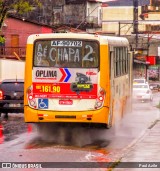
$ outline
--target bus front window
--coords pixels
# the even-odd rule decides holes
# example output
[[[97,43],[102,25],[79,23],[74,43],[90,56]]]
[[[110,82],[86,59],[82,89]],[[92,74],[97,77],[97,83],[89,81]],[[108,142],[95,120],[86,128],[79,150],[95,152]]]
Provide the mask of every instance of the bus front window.
[[[61,40],[57,39],[59,40],[39,40],[35,42],[34,47],[34,66],[40,66],[49,67],[47,66],[54,67],[59,67],[64,68],[62,67],[75,68],[96,68],[98,67],[99,55],[99,44],[95,41],[74,40]]]

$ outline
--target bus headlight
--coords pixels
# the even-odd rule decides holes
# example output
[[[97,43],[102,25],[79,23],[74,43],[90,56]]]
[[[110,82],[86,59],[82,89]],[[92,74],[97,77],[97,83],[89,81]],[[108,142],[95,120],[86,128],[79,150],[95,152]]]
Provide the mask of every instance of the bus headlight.
[[[37,106],[36,100],[33,96],[33,90],[32,86],[30,86],[27,91],[27,93],[28,103],[31,108],[35,108],[36,110]]]
[[[97,97],[95,105],[95,109],[100,109],[103,105],[105,97],[105,93],[106,94],[104,89],[102,88],[101,88],[98,93],[98,97]]]

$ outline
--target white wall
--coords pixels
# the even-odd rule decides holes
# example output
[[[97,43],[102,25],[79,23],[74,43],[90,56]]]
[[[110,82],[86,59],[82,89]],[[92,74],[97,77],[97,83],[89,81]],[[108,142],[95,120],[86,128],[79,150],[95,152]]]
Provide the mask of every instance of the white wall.
[[[4,79],[24,79],[24,72],[25,66],[25,62],[20,61],[6,60],[0,60],[0,81],[2,81]]]
[[[102,30],[107,32],[114,33],[117,35],[119,32],[119,22],[117,21],[121,21],[120,28],[121,35],[131,35],[131,34],[133,31],[133,23],[132,25],[133,19],[133,7],[123,6],[119,7],[103,7],[102,9],[103,17]],[[127,24],[126,21],[131,22],[131,24]],[[138,10],[140,14],[140,6]],[[112,22],[115,21],[117,22]]]

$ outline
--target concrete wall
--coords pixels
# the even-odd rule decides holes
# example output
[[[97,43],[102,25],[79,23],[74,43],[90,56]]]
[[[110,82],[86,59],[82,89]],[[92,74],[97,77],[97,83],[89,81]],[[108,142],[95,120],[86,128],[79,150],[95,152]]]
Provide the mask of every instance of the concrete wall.
[[[120,35],[122,36],[126,36],[130,37],[132,34],[132,37],[130,39],[132,38],[133,40],[134,41],[130,44],[135,43],[135,36],[131,33],[133,33],[133,24],[129,24],[125,23],[128,19],[131,23],[133,20],[133,15],[134,17],[133,11],[133,7],[127,6],[123,6],[119,7],[115,6],[109,7],[103,7],[103,17],[102,30],[106,32],[115,33],[113,34],[118,35],[120,30]],[[140,32],[147,31],[146,28],[147,28],[147,24],[154,25],[160,25],[160,20],[159,22],[153,21],[155,22],[146,21],[149,20],[159,20],[160,16],[159,13],[148,13],[148,18],[145,18],[145,20],[142,20],[139,16],[138,18],[139,22],[138,27],[138,31]],[[149,55],[153,56],[157,56],[158,54],[158,46],[160,46],[159,40],[160,42],[160,37],[158,34],[157,38],[151,38],[150,41]],[[146,48],[147,44],[147,36],[152,36],[153,34],[156,35],[155,33],[153,33],[149,35],[147,34],[141,35],[139,38],[139,46]],[[141,13],[141,8],[139,5],[138,10],[138,17]],[[119,26],[119,22],[118,22],[119,20],[121,24]],[[112,22],[115,21],[117,22]],[[140,40],[143,39],[145,40]]]
[[[126,24],[127,20],[131,22],[133,22],[133,15],[134,17],[133,11],[133,7],[127,6],[116,7],[118,6],[114,7],[103,7],[103,20],[102,29],[103,31],[112,32],[116,34],[117,35],[119,31],[119,25],[118,21],[120,21],[120,29],[121,35],[131,35],[131,34],[133,31],[133,25],[131,24]],[[151,24],[155,25],[159,24],[160,26],[160,21],[159,23],[155,21],[156,22],[145,22],[148,20],[159,20],[159,13],[149,13],[147,18],[145,18],[144,22],[139,16],[138,18],[139,22],[138,29],[140,31],[146,31],[146,24]],[[139,5],[138,10],[138,17],[141,13],[141,8]],[[118,22],[113,22],[114,20]],[[106,19],[107,21],[106,23],[105,21]]]
[[[14,78],[20,79],[24,79],[24,72],[25,66],[25,62],[12,60],[0,60],[0,81],[2,81],[4,79],[16,79]]]
[[[125,24],[126,20],[133,20],[133,7],[128,7],[122,6],[124,7],[103,7],[102,11],[103,13],[103,17],[102,30],[108,32],[112,32],[116,34],[117,35],[119,31],[119,19],[121,22],[120,28],[121,27],[120,31],[122,35],[128,34],[127,35],[131,34],[132,31],[133,33],[133,29],[132,24]],[[115,20],[117,22],[112,22]]]

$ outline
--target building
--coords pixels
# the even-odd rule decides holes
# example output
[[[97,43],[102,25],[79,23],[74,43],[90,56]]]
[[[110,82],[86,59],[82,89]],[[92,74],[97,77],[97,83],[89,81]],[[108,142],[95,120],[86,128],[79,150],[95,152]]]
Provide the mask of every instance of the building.
[[[43,33],[52,33],[52,27],[45,25],[40,24],[33,22],[27,21],[29,20],[24,20],[20,18],[12,17],[14,16],[8,16],[10,17],[6,18],[1,31],[0,34],[2,36],[5,38],[5,42],[4,43],[0,45],[0,58],[3,59],[7,58],[8,59],[20,59],[25,60],[25,51],[27,39],[30,34]]]
[[[106,32],[110,32],[114,35],[127,37],[130,43],[131,49],[134,53],[134,77],[146,77],[147,79],[160,80],[159,67],[159,58],[160,52],[158,55],[158,49],[160,45],[160,34],[159,29],[160,23],[159,19],[160,15],[160,2],[153,0],[137,1],[139,0],[116,0],[112,1],[108,0],[108,6],[103,8],[102,30]],[[151,75],[152,73],[157,73]]]
[[[97,30],[101,29],[102,25],[101,26],[102,15],[102,11],[101,2],[97,0],[58,0],[60,1],[54,0],[40,0],[42,4],[42,8],[35,8],[35,10],[29,13],[20,16],[30,20],[35,21],[42,24],[46,24],[51,26],[55,28],[58,28],[63,26],[72,27],[85,30],[88,29]]]

